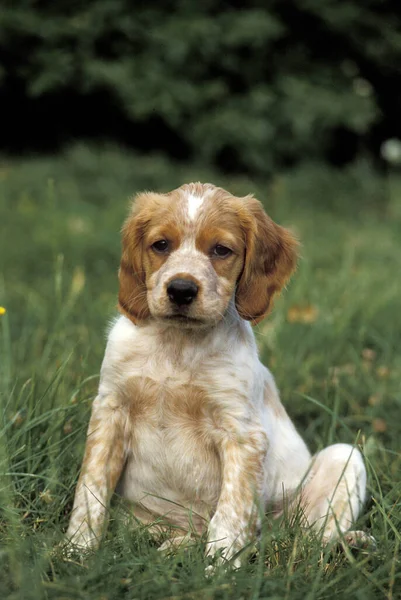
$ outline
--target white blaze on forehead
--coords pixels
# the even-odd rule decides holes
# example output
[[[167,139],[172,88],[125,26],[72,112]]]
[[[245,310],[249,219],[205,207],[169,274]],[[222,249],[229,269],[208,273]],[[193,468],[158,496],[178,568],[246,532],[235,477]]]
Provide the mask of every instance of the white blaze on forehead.
[[[188,208],[188,215],[191,220],[195,220],[194,219],[199,209],[203,203],[205,198],[205,196],[204,195],[200,196],[195,195],[191,193],[190,192],[187,196]]]

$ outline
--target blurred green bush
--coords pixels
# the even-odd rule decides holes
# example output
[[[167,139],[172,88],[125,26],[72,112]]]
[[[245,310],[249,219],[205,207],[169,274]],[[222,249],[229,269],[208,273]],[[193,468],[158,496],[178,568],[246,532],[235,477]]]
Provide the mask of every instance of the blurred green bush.
[[[0,14],[1,91],[3,106],[14,112],[16,128],[2,140],[4,149],[55,140],[65,142],[69,137],[101,135],[111,136],[140,150],[161,150],[176,157],[207,162],[224,168],[265,174],[281,167],[322,156],[340,165],[365,152],[376,151],[382,138],[399,136],[401,12],[391,0],[342,1],[324,0],[251,0],[245,4],[220,0],[168,0],[164,1],[88,0],[84,3],[66,1],[22,0],[4,4]]]

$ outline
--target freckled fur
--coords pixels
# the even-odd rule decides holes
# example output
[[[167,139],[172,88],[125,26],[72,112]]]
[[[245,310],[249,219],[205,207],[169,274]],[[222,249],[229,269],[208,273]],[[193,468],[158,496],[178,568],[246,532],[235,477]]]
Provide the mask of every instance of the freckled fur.
[[[122,231],[123,246],[120,269],[119,309],[122,314],[110,328],[97,397],[93,404],[86,448],[67,536],[70,541],[80,546],[97,546],[101,537],[110,498],[115,489],[131,503],[135,517],[150,524],[155,518],[177,527],[178,540],[187,539],[186,532],[208,530],[207,553],[223,550],[228,559],[255,535],[259,508],[273,503],[278,515],[288,500],[290,508],[301,502],[305,524],[322,530],[325,541],[350,528],[365,498],[366,472],[359,451],[341,443],[330,447],[312,457],[282,405],[271,372],[260,363],[251,327],[265,316],[295,267],[297,244],[290,232],[274,223],[253,197],[238,198],[212,184],[187,184],[167,194],[144,193],[137,196]],[[197,299],[181,311],[189,319],[174,321],[177,310],[167,295],[167,284],[176,277],[191,279],[199,288]],[[233,252],[222,260],[212,253],[216,244],[227,245]],[[161,239],[167,239],[170,247],[165,254],[153,251],[152,244]]]

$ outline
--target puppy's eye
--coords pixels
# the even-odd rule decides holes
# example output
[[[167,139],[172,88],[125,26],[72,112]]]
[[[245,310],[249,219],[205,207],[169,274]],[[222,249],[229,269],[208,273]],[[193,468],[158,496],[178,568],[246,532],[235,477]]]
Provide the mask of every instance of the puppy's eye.
[[[169,244],[167,240],[162,239],[153,243],[151,247],[154,251],[160,254],[166,253],[167,252],[169,248]]]
[[[232,254],[232,250],[220,244],[218,244],[213,248],[212,252],[213,256],[216,256],[220,258],[225,258]]]

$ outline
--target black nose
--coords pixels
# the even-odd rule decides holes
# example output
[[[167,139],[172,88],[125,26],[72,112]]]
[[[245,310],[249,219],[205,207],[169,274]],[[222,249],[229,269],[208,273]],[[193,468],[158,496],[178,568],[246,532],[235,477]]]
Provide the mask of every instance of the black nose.
[[[170,299],[174,304],[181,305],[189,305],[194,300],[198,293],[198,287],[193,281],[186,279],[178,278],[173,280],[168,284],[167,289],[167,293]]]

